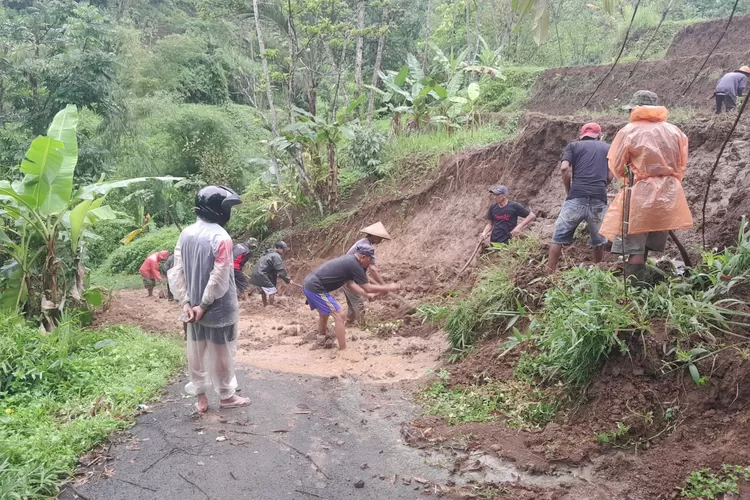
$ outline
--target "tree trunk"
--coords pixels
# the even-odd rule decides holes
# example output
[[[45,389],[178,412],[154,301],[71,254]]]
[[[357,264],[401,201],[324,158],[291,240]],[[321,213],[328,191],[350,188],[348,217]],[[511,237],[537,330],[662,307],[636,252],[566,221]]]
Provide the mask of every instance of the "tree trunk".
[[[466,47],[468,51],[472,47],[471,38],[471,33],[470,20],[471,16],[470,9],[470,0],[464,0],[465,6],[465,27]]]
[[[475,15],[474,13],[475,21],[475,40],[474,51],[472,59],[472,64],[476,64],[477,59],[479,54],[480,40],[480,24],[479,20],[480,16],[479,7],[479,3],[475,1]]]
[[[333,59],[333,65],[334,73],[336,76],[336,81],[334,97],[331,109],[331,122],[336,121],[336,114],[338,105],[338,101],[341,85],[341,81],[344,80],[345,66],[344,62],[346,55],[346,51],[348,44],[348,35],[345,35],[342,47],[341,57],[337,65]],[[332,58],[335,56],[328,45]],[[346,91],[344,91],[344,98],[346,101]]]
[[[362,73],[363,59],[364,41],[365,13],[365,0],[359,0],[357,7],[357,34],[355,54],[355,80],[357,96],[359,96],[363,89],[363,80]]]
[[[379,78],[379,74],[385,45],[388,22],[389,6],[387,5],[383,8],[381,24],[381,32],[378,41],[375,63],[372,80],[372,87],[377,87]],[[375,91],[371,89],[370,91],[368,109],[368,124],[372,122],[372,117],[374,109]]]
[[[294,14],[291,0],[287,1],[288,16],[287,20],[288,30],[291,40],[289,49],[290,51],[290,65],[287,89],[288,109],[288,119],[291,124],[293,121],[292,107],[295,103],[296,98],[295,85],[294,86],[297,63],[299,55],[299,48],[293,14]]]
[[[338,206],[338,170],[336,162],[336,144],[332,141],[328,141],[328,160],[329,164],[328,185],[328,204],[329,212],[334,212]]]
[[[432,0],[428,0],[427,5],[425,17],[425,32],[424,51],[423,55],[422,64],[423,73],[428,74],[429,72],[428,62],[430,49],[429,42],[430,42],[431,30],[432,4]]]
[[[259,49],[260,53],[266,86],[266,93],[271,119],[272,134],[274,138],[278,137],[278,127],[276,113],[273,101],[273,91],[271,86],[271,82],[265,50],[265,46],[262,34],[262,30],[259,18],[258,4],[258,0],[253,0],[253,10]],[[275,156],[271,153],[271,160],[278,186],[281,187],[282,183],[281,173],[277,162]]]

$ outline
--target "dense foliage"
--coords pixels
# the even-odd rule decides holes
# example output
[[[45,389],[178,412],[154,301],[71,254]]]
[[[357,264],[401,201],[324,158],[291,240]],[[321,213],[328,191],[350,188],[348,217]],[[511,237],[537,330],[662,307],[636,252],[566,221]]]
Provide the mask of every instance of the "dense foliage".
[[[347,0],[298,2],[235,0],[18,0],[0,5],[0,165],[6,177],[20,178],[18,166],[31,139],[42,132],[56,112],[71,103],[80,109],[77,183],[96,181],[104,174],[110,178],[171,175],[190,179],[182,187],[138,186],[111,197],[112,206],[137,220],[150,213],[157,225],[191,222],[191,201],[197,185],[217,181],[254,194],[251,221],[260,221],[259,230],[279,213],[279,207],[295,206],[319,215],[336,210],[346,190],[365,176],[385,177],[388,140],[374,131],[378,116],[392,121],[392,133],[424,134],[473,124],[477,112],[518,110],[543,66],[608,63],[620,47],[635,1],[605,2],[605,10],[596,2],[539,2],[418,0]],[[639,57],[667,7],[671,9],[645,57],[660,57],[679,26],[695,19],[728,15],[731,2],[644,0],[640,4],[624,59]],[[529,6],[545,9],[542,18],[523,14]],[[547,23],[546,40],[538,37],[539,23]],[[750,4],[742,0],[737,13],[748,12]]]

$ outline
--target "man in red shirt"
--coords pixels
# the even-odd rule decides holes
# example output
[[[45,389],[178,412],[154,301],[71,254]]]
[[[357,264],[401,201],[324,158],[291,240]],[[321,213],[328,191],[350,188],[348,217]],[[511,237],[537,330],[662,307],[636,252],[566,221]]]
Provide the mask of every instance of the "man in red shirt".
[[[146,288],[148,292],[148,297],[153,297],[153,290],[157,282],[162,282],[159,266],[159,263],[165,261],[169,256],[169,251],[165,250],[164,251],[154,252],[145,259],[139,270],[140,274],[142,275],[144,288]]]

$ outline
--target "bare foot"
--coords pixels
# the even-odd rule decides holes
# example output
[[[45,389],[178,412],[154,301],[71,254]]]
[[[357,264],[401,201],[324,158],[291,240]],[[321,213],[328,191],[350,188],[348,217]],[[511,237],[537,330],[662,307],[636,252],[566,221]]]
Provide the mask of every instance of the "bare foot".
[[[235,394],[231,397],[220,401],[220,408],[234,408],[238,407],[247,406],[250,404],[250,399],[246,398],[240,397]]]
[[[207,398],[205,394],[199,394],[198,396],[198,400],[195,405],[196,410],[200,414],[206,413],[208,409],[208,402]]]

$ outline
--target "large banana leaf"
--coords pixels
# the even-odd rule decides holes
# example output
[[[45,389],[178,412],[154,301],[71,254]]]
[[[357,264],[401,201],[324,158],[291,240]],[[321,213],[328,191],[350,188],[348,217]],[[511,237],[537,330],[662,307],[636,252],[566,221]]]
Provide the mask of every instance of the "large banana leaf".
[[[74,195],[76,199],[85,200],[93,200],[99,196],[105,195],[110,191],[114,189],[130,186],[132,184],[149,181],[178,182],[184,178],[167,176],[165,177],[145,177],[98,183],[85,186],[79,189]]]
[[[104,200],[104,197],[93,200],[84,200],[71,210],[69,215],[71,247],[74,253],[77,251],[79,239],[88,220],[90,211],[100,208]],[[116,217],[113,212],[112,214],[112,219]]]
[[[25,176],[19,193],[31,196],[34,200],[33,207],[39,214],[44,216],[63,211],[68,207],[73,189],[73,177],[78,155],[77,150],[76,129],[78,121],[78,114],[75,106],[70,105],[56,115],[48,130],[48,135],[36,138],[32,143],[21,165],[21,171]]]
[[[63,180],[57,181],[63,162],[64,143],[52,138],[40,136],[34,139],[21,165],[21,172],[25,174],[20,194],[27,196],[31,201],[31,208],[41,214],[45,215],[65,209],[70,198],[70,192],[68,188],[68,183]],[[69,185],[72,190],[72,179]]]

